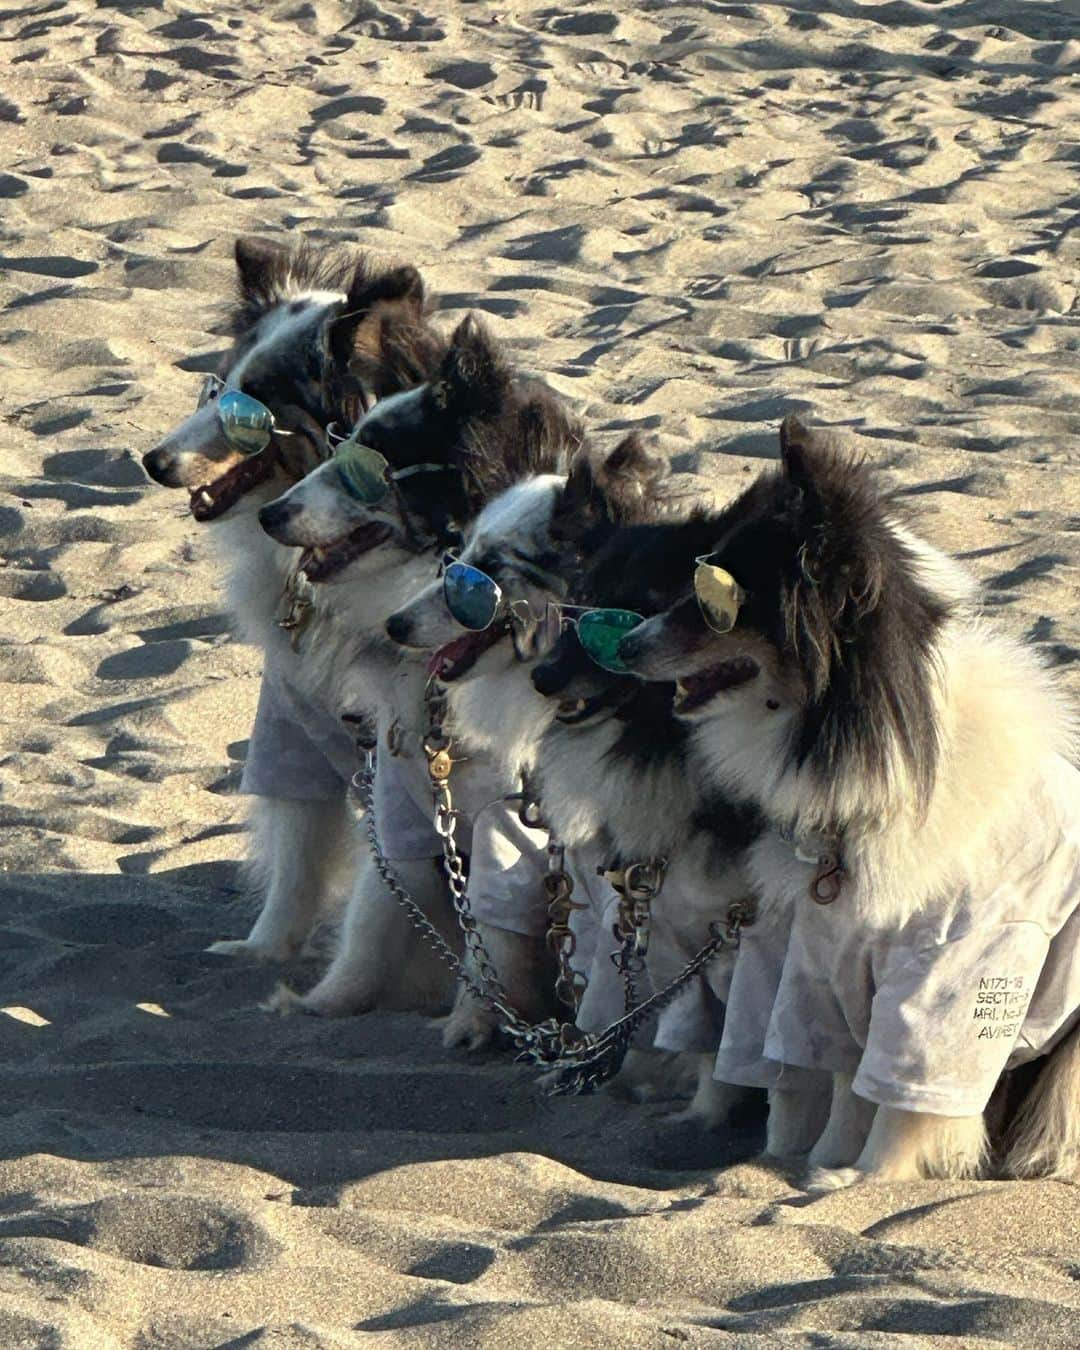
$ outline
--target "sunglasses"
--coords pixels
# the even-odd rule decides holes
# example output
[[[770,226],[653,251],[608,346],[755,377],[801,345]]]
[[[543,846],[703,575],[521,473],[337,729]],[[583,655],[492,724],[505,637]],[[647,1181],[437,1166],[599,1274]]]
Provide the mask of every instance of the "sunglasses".
[[[383,500],[390,492],[389,462],[380,452],[357,441],[355,432],[348,437],[336,442],[333,452],[333,461],[342,485],[348,494],[366,506],[372,506]]]
[[[693,582],[695,595],[702,615],[708,627],[718,634],[729,634],[735,626],[741,605],[747,598],[748,594],[728,571],[709,561],[708,554],[695,559],[696,565]]]
[[[481,570],[456,560],[452,554],[444,556],[442,572],[444,601],[450,614],[459,625],[468,630],[478,632],[490,628],[502,606],[503,594],[501,587],[487,574]]]
[[[259,453],[269,444],[275,425],[274,417],[267,405],[237,389],[229,389],[219,377],[211,375],[204,381],[197,404],[200,409],[213,399],[216,403],[216,411],[219,425],[226,441],[232,448],[247,456]]]
[[[594,663],[610,673],[627,674],[628,668],[618,655],[619,644],[626,635],[645,621],[641,614],[627,609],[582,607],[550,602],[548,607],[549,625],[549,645],[553,646],[562,630],[571,627],[575,630],[580,645]]]

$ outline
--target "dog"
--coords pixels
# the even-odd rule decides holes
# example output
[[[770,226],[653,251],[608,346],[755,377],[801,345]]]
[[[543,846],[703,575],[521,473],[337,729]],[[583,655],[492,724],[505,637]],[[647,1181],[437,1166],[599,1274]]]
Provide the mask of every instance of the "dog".
[[[918,537],[870,471],[791,418],[782,425],[780,468],[765,473],[718,517],[707,562],[740,589],[735,625],[723,634],[708,624],[694,592],[623,639],[619,657],[645,679],[677,679],[675,713],[690,726],[691,747],[708,782],[754,799],[772,826],[751,849],[751,869],[762,905],[779,934],[769,1011],[734,993],[728,1011],[746,1061],[786,1068],[770,1100],[770,1152],[809,1152],[812,1189],[828,1189],[857,1182],[979,1175],[988,1160],[983,1110],[1003,1069],[1041,1058],[1042,1072],[1006,1148],[1005,1171],[1077,1177],[1080,1166],[1080,822],[1074,715],[1058,687],[1027,646],[997,632],[980,617],[974,585],[958,566]],[[832,1101],[824,1131],[815,1093],[794,1085],[788,1071],[832,1075]]]
[[[705,788],[694,779],[687,753],[688,729],[671,714],[673,687],[602,669],[584,650],[572,622],[567,622],[553,652],[531,670],[534,687],[558,706],[538,745],[535,777],[542,806],[559,840],[600,859],[603,872],[624,887],[629,878],[649,877],[656,890],[649,903],[650,938],[643,964],[652,988],[660,989],[676,978],[710,936],[710,921],[734,905],[750,920],[753,896],[740,859],[763,826],[754,804]],[[569,590],[576,607],[636,608],[649,614],[665,608],[683,591],[691,559],[710,545],[712,527],[708,510],[691,498],[692,511],[672,510],[654,485],[636,522],[603,532],[572,504],[603,493],[603,486],[590,483],[586,464],[575,492],[572,480],[554,533],[576,545],[581,567]],[[722,954],[660,1016],[652,1044],[667,1055],[635,1055],[624,1078],[646,1073],[645,1093],[672,1092],[683,1070],[690,1066],[697,1087],[684,1117],[711,1129],[728,1123],[749,1099],[745,1089],[718,1082],[712,1073],[731,961]],[[611,942],[597,947],[590,984],[603,985]],[[585,1023],[610,1022],[622,1009],[583,1006]],[[610,914],[599,923],[604,938],[611,930]]]
[[[436,367],[443,343],[426,322],[427,304],[423,281],[412,266],[381,268],[367,257],[244,237],[234,245],[239,294],[226,319],[232,340],[204,402],[143,457],[148,476],[167,487],[189,489],[195,519],[214,523],[211,537],[226,571],[229,609],[242,636],[263,650],[265,671],[244,785],[253,794],[248,874],[266,899],[247,939],[212,944],[211,952],[280,961],[295,954],[307,937],[326,895],[355,868],[355,830],[344,800],[352,744],[279,626],[281,597],[295,571],[297,556],[274,545],[258,527],[258,510],[327,457],[329,426],[349,427],[371,399],[390,396]],[[226,440],[215,401],[222,387],[241,390],[261,401],[272,414],[274,429],[270,444],[259,454],[245,456]],[[288,794],[281,791],[282,766],[297,765]]]
[[[457,327],[429,380],[402,399],[383,399],[357,423],[353,438],[388,459],[392,489],[371,505],[357,499],[337,458],[321,466],[260,512],[262,527],[279,543],[304,550],[298,564],[310,583],[314,609],[336,632],[352,634],[347,663],[338,663],[331,679],[343,704],[365,700],[374,710],[379,749],[375,791],[381,848],[416,901],[449,941],[455,937],[443,879],[435,867],[442,850],[431,824],[431,785],[423,747],[429,732],[425,719],[426,660],[393,642],[384,629],[386,614],[397,609],[435,575],[438,558],[468,525],[486,498],[518,480],[561,465],[581,440],[581,429],[547,387],[521,378],[485,327],[469,315]],[[448,992],[445,967],[438,987],[417,977],[425,958],[405,920],[377,878],[366,869],[359,875],[350,900],[341,944],[324,978],[298,1002],[306,1010],[332,1016],[374,1006],[418,1006],[432,1010]],[[477,833],[481,854],[514,783],[483,749],[458,735],[454,754],[466,760],[452,775],[458,845],[467,854]],[[526,1000],[522,1011],[539,1017],[547,1005]]]
[[[459,560],[484,572],[504,591],[504,604],[495,621],[481,631],[464,632],[449,612],[438,580],[386,621],[389,635],[409,648],[434,652],[432,667],[446,687],[454,724],[467,743],[500,758],[510,776],[525,781],[527,798],[537,769],[537,752],[557,714],[555,701],[539,696],[529,676],[532,663],[545,654],[550,632],[548,605],[563,598],[576,560],[606,534],[657,510],[653,499],[662,468],[634,434],[602,457],[582,443],[572,458],[569,474],[529,475],[488,504],[467,532]],[[520,913],[493,888],[486,893],[480,868],[475,884],[484,940],[497,956],[500,979],[519,1003],[533,1004],[545,927],[543,833],[503,841],[500,872],[504,892],[509,887],[527,912]],[[496,1017],[466,996],[460,999],[446,1031],[448,1041],[474,1047],[488,1042],[495,1031]],[[595,884],[595,866],[577,874],[578,893],[593,890],[606,902],[611,888]]]

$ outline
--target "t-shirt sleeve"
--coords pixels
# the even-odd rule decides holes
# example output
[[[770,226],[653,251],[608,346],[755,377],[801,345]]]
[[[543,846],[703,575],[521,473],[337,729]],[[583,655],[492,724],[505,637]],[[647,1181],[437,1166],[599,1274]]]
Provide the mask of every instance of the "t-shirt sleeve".
[[[262,677],[256,716],[249,741],[240,790],[250,795],[295,800],[326,801],[342,799],[347,789],[349,761],[354,752],[348,732],[328,714],[304,703],[284,678],[268,665]]]
[[[407,761],[382,750],[377,754],[374,793],[376,819],[379,842],[385,856],[392,862],[442,857],[442,842],[434,828],[432,815],[420,809],[410,791],[410,783],[407,775],[412,765]]]
[[[503,800],[489,804],[479,812],[473,823],[468,893],[473,915],[487,925],[534,937],[544,937],[547,925],[544,879],[547,868],[547,831],[525,826],[520,820],[516,803]]]
[[[1036,922],[1013,922],[971,930],[952,940],[913,947],[891,947],[882,957],[871,1009],[869,1035],[853,1085],[855,1093],[880,1105],[950,1116],[981,1114],[1013,1050],[1048,952],[1049,939]]]

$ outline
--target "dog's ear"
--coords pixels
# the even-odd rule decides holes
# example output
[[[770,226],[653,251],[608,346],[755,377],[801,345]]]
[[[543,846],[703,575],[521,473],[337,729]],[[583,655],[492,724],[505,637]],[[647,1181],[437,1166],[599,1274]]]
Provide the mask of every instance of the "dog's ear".
[[[382,329],[387,322],[400,322],[415,326],[422,322],[426,304],[426,293],[423,279],[415,267],[406,264],[374,275],[365,259],[357,262],[347,290],[346,297],[328,328],[329,351],[334,364],[344,370],[357,356],[363,361],[377,360],[382,342]]]
[[[249,299],[266,296],[272,290],[272,281],[279,270],[282,260],[289,255],[289,247],[276,241],[255,236],[239,236],[234,243],[234,254],[242,294]]]
[[[468,314],[453,333],[438,376],[433,387],[433,394],[444,409],[462,418],[495,412],[511,392],[512,375],[510,366],[490,332],[474,315]]]
[[[632,524],[644,518],[656,487],[667,471],[667,463],[648,450],[637,432],[628,435],[604,458],[598,458],[586,445],[579,449],[571,463],[566,484],[556,504],[551,525],[551,537],[558,542],[587,546],[595,530],[604,526]]]
[[[795,490],[790,509],[798,546],[788,603],[788,628],[815,697],[825,689],[833,663],[854,639],[863,620],[879,606],[889,563],[881,544],[883,522],[866,464],[835,450],[824,433],[809,429],[795,417],[786,418],[781,428],[781,455],[784,475]]]
[[[668,473],[667,461],[647,448],[638,432],[633,432],[620,441],[599,467],[596,480],[603,497],[608,518],[614,523],[624,525],[635,523],[644,518],[654,498],[657,485]]]

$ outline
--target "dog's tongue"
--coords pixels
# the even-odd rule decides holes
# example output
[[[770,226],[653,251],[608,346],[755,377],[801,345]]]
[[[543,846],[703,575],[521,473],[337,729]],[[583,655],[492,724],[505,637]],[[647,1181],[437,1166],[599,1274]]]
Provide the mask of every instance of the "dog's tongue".
[[[440,678],[452,677],[456,667],[470,652],[475,635],[468,632],[433,652],[428,664],[428,673]]]

